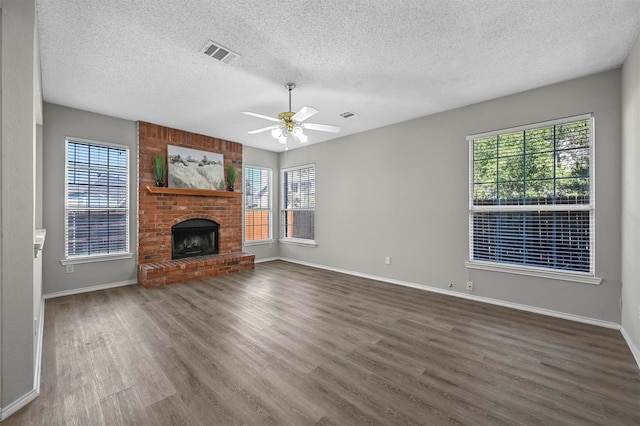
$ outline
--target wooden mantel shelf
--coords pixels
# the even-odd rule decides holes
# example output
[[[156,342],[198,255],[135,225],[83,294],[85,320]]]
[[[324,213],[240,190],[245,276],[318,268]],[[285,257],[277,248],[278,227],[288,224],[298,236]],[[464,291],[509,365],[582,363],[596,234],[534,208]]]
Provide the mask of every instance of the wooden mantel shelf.
[[[181,195],[201,196],[216,197],[232,197],[241,196],[241,192],[220,191],[214,190],[193,189],[183,188],[158,187],[154,186],[147,186],[146,189],[151,193],[158,194]]]

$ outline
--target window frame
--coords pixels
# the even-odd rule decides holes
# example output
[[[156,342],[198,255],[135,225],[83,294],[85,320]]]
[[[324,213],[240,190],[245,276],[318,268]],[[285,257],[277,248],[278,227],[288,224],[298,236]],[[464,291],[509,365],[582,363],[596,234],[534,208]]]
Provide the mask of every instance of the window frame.
[[[316,247],[317,245],[315,238],[315,217],[316,203],[315,199],[316,179],[316,163],[310,163],[302,165],[280,169],[280,197],[281,203],[280,218],[281,236],[279,242]],[[314,207],[311,209],[288,209],[286,206],[287,198],[285,184],[286,184],[285,173],[297,170],[309,169],[313,167],[314,175]],[[287,211],[314,211],[314,226],[313,224],[314,239],[310,239],[291,237],[286,237],[286,224],[284,223]]]
[[[246,170],[250,168],[268,172],[269,185],[268,194],[269,192],[268,201],[268,207],[265,209],[247,209],[246,198],[248,194],[245,186],[245,190],[243,195],[244,201],[243,212],[244,210],[243,221],[243,244],[246,246],[273,243],[273,170],[268,167],[245,165],[243,174],[245,182],[249,183],[249,174]],[[246,217],[247,211],[268,211],[268,238],[257,240],[246,240]]]
[[[480,133],[467,136],[469,151],[468,157],[469,163],[468,204],[469,216],[469,259],[465,264],[467,268],[517,274],[570,281],[597,285],[601,283],[601,278],[596,277],[595,270],[595,125],[594,114],[589,113],[509,128]],[[561,204],[541,205],[533,204],[511,205],[474,205],[474,141],[483,138],[541,128],[574,122],[582,120],[590,120],[589,169],[589,204]],[[588,211],[590,216],[589,221],[590,235],[589,272],[573,271],[511,263],[505,263],[474,259],[474,233],[473,214],[479,212],[542,212],[540,211],[555,212]]]
[[[131,178],[131,148],[127,145],[113,143],[82,138],[68,136],[65,137],[64,174],[64,203],[63,212],[64,222],[63,226],[64,232],[64,258],[59,261],[64,265],[89,263],[133,258],[133,253],[131,250],[131,230],[130,226],[131,216],[131,190],[130,186]],[[126,219],[125,238],[126,245],[125,250],[120,252],[70,256],[68,251],[69,237],[68,221],[69,177],[69,143],[74,142],[103,147],[110,147],[120,149],[124,151],[126,157],[125,178],[125,196],[127,204],[125,209],[107,208],[110,210],[124,210]],[[95,170],[95,167],[91,167],[87,170]]]

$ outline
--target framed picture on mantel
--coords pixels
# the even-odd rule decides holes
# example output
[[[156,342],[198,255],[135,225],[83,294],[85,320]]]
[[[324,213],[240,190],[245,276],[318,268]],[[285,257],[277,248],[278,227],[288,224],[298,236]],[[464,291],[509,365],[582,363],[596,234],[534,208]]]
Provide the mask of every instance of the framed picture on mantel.
[[[224,158],[222,154],[169,145],[167,146],[168,172],[168,187],[181,188],[214,190],[225,191]]]

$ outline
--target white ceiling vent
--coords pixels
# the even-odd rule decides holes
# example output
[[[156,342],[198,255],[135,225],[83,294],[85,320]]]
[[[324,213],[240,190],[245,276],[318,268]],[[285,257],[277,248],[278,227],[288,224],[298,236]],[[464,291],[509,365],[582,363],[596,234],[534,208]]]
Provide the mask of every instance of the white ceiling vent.
[[[215,42],[210,40],[205,45],[201,50],[202,53],[228,65],[233,63],[239,59],[240,55],[226,48]]]
[[[338,115],[345,119],[355,117],[359,117],[359,115],[351,111],[346,111],[340,114]]]

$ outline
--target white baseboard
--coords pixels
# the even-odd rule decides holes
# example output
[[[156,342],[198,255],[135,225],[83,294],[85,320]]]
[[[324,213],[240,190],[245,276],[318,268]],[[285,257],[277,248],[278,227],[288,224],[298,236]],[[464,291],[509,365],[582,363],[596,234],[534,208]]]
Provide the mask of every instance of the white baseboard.
[[[624,327],[621,327],[620,331],[628,345],[635,359],[636,363],[640,369],[640,349],[635,345],[630,336],[626,331]]]
[[[34,379],[34,389],[39,396],[40,390],[41,366],[42,358],[43,343],[44,323],[45,300],[42,296],[39,317],[39,321],[37,334],[36,349],[36,361]]]
[[[323,265],[286,258],[279,258],[279,260],[336,272],[369,279],[423,290],[452,296],[476,301],[515,309],[574,321],[618,330],[621,328],[620,324],[566,313],[532,306],[485,297],[443,289],[422,284],[413,283],[394,279],[377,276]]]
[[[42,297],[39,315],[38,334],[36,341],[36,353],[33,389],[23,396],[2,409],[0,412],[0,421],[4,420],[25,406],[39,396],[40,392],[40,385],[41,367],[43,343],[44,319],[44,297]]]
[[[56,292],[44,294],[43,297],[44,299],[48,299],[89,292],[130,285],[137,284],[137,280],[128,280],[126,281],[106,284],[100,285],[67,290]]]
[[[255,259],[254,263],[258,264],[259,263],[269,262],[272,261],[281,260],[281,258],[277,257],[273,257],[271,258],[259,259]]]
[[[3,421],[16,412],[38,397],[39,393],[36,389],[33,389],[17,400],[3,408],[0,414],[0,421]]]

